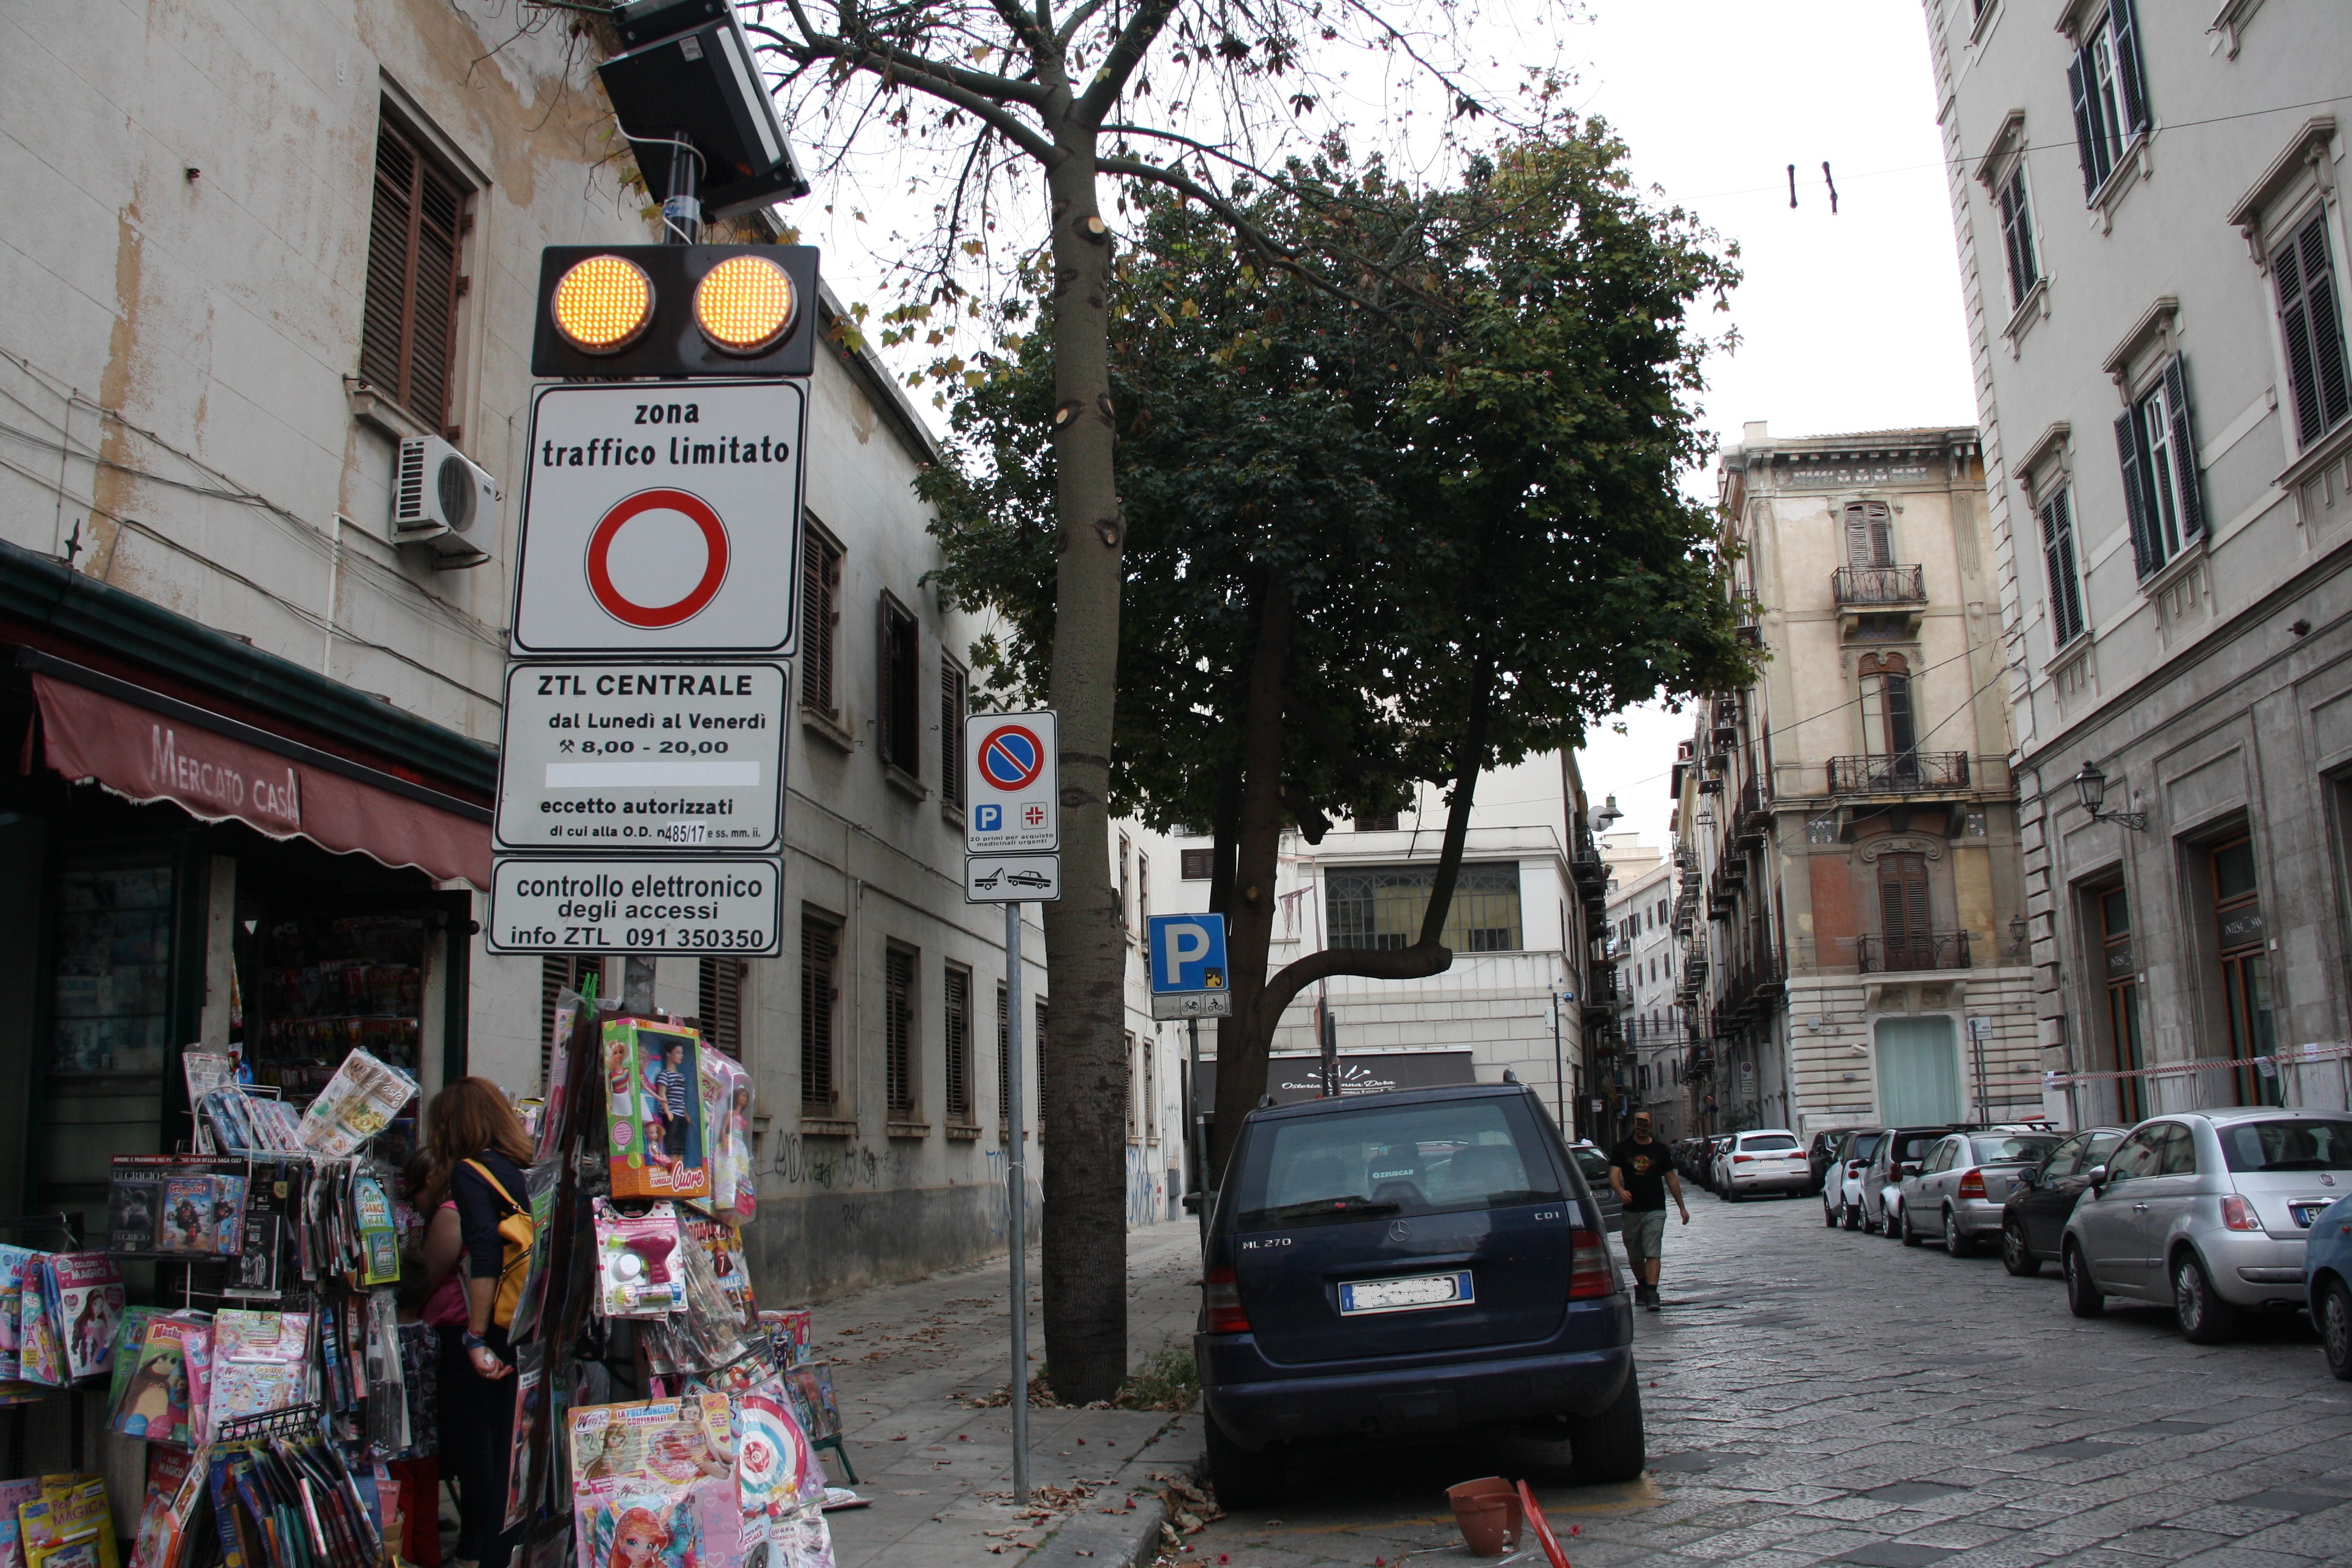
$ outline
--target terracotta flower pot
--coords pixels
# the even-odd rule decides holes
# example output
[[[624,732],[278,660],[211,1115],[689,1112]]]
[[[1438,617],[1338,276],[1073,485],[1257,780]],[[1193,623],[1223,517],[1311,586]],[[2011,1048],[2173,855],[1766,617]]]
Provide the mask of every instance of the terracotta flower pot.
[[[1447,1494],[1465,1543],[1473,1554],[1484,1557],[1498,1556],[1517,1544],[1521,1521],[1521,1504],[1511,1482],[1492,1477],[1467,1481],[1449,1488]]]

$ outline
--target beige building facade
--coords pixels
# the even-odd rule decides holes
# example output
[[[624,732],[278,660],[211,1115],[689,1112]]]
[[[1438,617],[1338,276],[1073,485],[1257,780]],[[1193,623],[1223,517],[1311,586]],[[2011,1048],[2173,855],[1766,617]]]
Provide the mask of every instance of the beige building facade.
[[[1915,429],[1790,439],[1754,423],[1719,461],[1719,504],[1738,556],[1738,591],[1764,665],[1754,686],[1703,700],[1672,779],[1677,800],[1676,933],[1684,944],[1679,999],[1691,1015],[1690,1091],[1696,1121],[1717,1126],[1786,1126],[1804,1135],[1842,1126],[2007,1119],[2041,1112],[2009,739],[1979,442],[1974,429]]]

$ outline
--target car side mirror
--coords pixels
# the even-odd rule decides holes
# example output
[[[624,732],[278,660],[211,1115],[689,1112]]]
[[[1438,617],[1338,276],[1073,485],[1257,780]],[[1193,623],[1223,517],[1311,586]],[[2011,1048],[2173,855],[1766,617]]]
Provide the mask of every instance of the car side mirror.
[[[2107,1165],[2103,1164],[2093,1167],[2085,1177],[2087,1184],[2095,1190],[2102,1187],[2109,1180],[2109,1171]]]
[[[2016,1189],[2025,1189],[2038,1185],[2038,1174],[2034,1169],[2029,1168],[2018,1173],[2012,1184]]]

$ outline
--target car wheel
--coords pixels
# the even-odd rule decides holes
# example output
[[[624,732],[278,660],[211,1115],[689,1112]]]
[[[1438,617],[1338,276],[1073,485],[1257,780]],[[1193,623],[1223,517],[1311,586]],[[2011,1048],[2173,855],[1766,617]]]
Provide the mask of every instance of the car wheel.
[[[1570,1422],[1572,1477],[1580,1485],[1631,1481],[1641,1477],[1646,1461],[1639,1371],[1632,1368],[1620,1393],[1607,1408]]]
[[[1959,1230],[1956,1211],[1946,1209],[1943,1215],[1943,1246],[1948,1256],[1958,1258],[1971,1257],[1977,1250],[1976,1237]]]
[[[2182,1333],[2193,1344],[2222,1343],[2233,1336],[2237,1327],[2236,1309],[2218,1296],[2203,1265],[2193,1252],[2183,1251],[2173,1265],[2172,1280],[2176,1312]]]
[[[1926,1238],[1914,1232],[1910,1223],[1906,1205],[1895,1215],[1895,1223],[1899,1226],[1900,1238],[1905,1246],[1913,1247],[1923,1247]]]
[[[1278,1452],[1250,1453],[1224,1436],[1213,1415],[1204,1421],[1208,1474],[1220,1506],[1227,1510],[1264,1507],[1279,1503],[1284,1496],[1286,1467]]]
[[[2070,1241],[2063,1246],[2062,1259],[2062,1268],[2065,1282],[2069,1311],[2076,1318],[2088,1319],[2102,1316],[2105,1307],[2105,1297],[2093,1279],[2079,1245]]]
[[[2352,1382],[2352,1289],[2340,1279],[2330,1279],[2324,1287],[2318,1316],[2324,1351],[2329,1369],[2336,1378]]]
[[[1839,1224],[1839,1216],[1835,1208],[1824,1195],[1822,1201],[1825,1228],[1836,1228]]]
[[[1861,1219],[1857,1206],[1850,1204],[1841,1205],[1843,1226],[1845,1230],[1855,1231],[1861,1229]]]
[[[2011,1275],[2021,1278],[2033,1277],[2040,1272],[2041,1261],[2032,1252],[2024,1225],[2021,1218],[2012,1217],[2004,1224],[2002,1235],[2002,1259],[2004,1267]]]

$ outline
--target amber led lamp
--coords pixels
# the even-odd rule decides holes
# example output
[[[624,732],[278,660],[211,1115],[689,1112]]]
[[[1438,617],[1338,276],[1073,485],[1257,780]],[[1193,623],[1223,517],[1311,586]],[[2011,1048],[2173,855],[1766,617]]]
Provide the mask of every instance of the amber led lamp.
[[[608,254],[589,257],[568,268],[554,289],[551,303],[552,321],[563,339],[579,351],[598,354],[616,353],[635,342],[653,318],[654,289],[645,271],[625,258]]]
[[[746,355],[765,352],[783,338],[792,323],[796,304],[792,281],[781,267],[761,256],[740,253],[719,263],[699,281],[694,295],[694,315],[704,338],[723,353]]]

